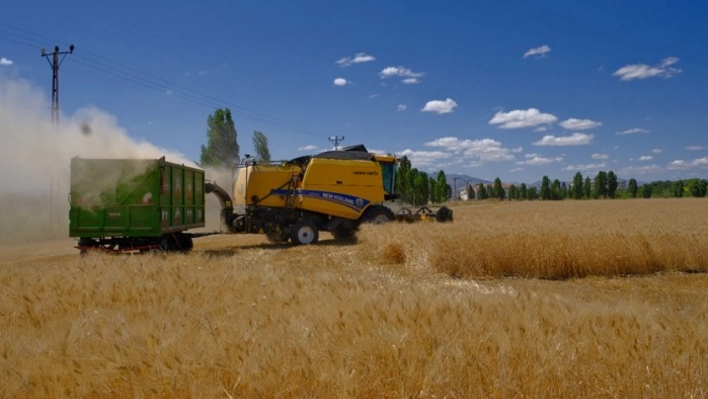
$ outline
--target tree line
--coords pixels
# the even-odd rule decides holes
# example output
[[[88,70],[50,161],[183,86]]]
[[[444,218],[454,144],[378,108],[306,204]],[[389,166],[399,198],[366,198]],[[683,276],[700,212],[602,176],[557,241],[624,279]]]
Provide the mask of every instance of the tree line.
[[[533,185],[528,187],[524,182],[519,185],[510,184],[505,191],[498,176],[494,181],[493,185],[480,183],[474,186],[468,184],[466,188],[469,199],[477,199],[481,200],[491,198],[521,200],[605,199],[626,198],[679,197],[705,197],[708,190],[708,180],[695,178],[686,180],[670,181],[657,181],[639,186],[637,181],[633,178],[627,182],[626,188],[621,188],[616,174],[612,171],[599,171],[592,180],[589,176],[584,177],[580,172],[576,173],[571,183],[567,184],[556,179],[551,181],[548,176],[544,175],[538,188]]]
[[[395,182],[395,192],[399,194],[403,202],[417,206],[422,206],[430,203],[439,204],[446,202],[452,197],[452,189],[447,182],[445,172],[441,170],[433,177],[424,172],[412,167],[410,160],[405,155],[400,159]]]

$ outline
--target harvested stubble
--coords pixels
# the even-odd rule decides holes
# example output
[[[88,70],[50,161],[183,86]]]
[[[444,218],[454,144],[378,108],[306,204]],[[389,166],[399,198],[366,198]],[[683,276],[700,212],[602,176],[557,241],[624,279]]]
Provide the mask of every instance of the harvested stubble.
[[[561,281],[520,278],[490,279],[495,274],[488,271],[478,274],[488,279],[451,278],[443,259],[462,257],[453,244],[468,244],[460,230],[472,233],[476,221],[491,231],[493,220],[520,209],[515,228],[528,228],[546,218],[542,204],[499,204],[456,208],[456,224],[365,226],[356,245],[340,245],[328,239],[313,247],[234,246],[242,237],[202,238],[192,255],[146,256],[47,256],[0,263],[0,397],[520,397],[705,397],[708,391],[708,278],[707,274],[664,273],[631,277],[591,277]],[[668,218],[679,218],[682,203],[670,203]],[[576,212],[601,205],[577,202]],[[649,234],[646,241],[656,252],[660,246]],[[493,245],[500,253],[509,240]],[[643,203],[628,202],[627,212]],[[554,204],[553,215],[565,213]],[[655,231],[672,232],[655,224]],[[601,237],[602,223],[593,231]]]

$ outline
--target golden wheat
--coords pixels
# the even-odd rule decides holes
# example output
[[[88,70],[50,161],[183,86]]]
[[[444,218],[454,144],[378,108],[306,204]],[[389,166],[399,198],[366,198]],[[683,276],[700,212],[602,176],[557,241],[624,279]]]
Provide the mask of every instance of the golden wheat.
[[[307,247],[268,246],[260,236],[221,236],[198,239],[193,254],[157,256],[79,256],[70,250],[71,241],[0,248],[0,381],[0,397],[540,397],[705,397],[708,393],[708,279],[705,253],[708,203],[697,201],[649,201],[486,203],[455,207],[455,224],[363,226],[356,244],[341,245],[324,234],[319,245]]]

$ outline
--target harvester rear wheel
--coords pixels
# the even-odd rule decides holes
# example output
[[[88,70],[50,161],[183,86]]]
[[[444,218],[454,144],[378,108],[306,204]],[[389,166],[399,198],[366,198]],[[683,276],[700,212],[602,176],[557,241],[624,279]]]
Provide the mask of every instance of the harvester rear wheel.
[[[319,236],[319,232],[314,222],[307,220],[300,220],[294,224],[291,228],[290,237],[293,243],[297,245],[308,245],[317,243]]]
[[[381,205],[373,205],[367,209],[362,219],[366,222],[374,224],[378,224],[387,223],[393,221],[395,217],[392,211],[388,207]]]

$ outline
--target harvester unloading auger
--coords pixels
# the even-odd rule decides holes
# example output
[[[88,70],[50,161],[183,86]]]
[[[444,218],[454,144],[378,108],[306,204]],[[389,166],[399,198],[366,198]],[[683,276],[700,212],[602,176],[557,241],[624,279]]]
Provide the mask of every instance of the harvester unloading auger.
[[[94,250],[109,252],[138,251],[190,251],[195,237],[221,233],[187,233],[189,229],[205,228],[205,194],[214,193],[221,201],[223,222],[230,233],[264,234],[272,243],[312,244],[318,242],[320,230],[331,232],[337,239],[352,239],[362,223],[383,223],[393,221],[417,222],[426,220],[444,222],[453,221],[453,212],[444,206],[434,210],[424,206],[416,210],[400,207],[394,212],[385,203],[395,201],[396,156],[370,154],[362,144],[337,151],[330,151],[276,163],[264,163],[248,157],[235,168],[235,178],[232,194],[215,183],[206,181],[203,170],[167,162],[164,157],[159,159],[91,159],[73,158],[71,163],[70,216],[70,236],[78,239],[77,248],[83,252]]]
[[[272,243],[284,243],[290,240],[295,244],[312,244],[318,241],[320,231],[329,231],[338,239],[352,238],[362,223],[384,223],[396,220],[410,222],[429,220],[444,222],[453,221],[453,211],[443,206],[434,211],[426,206],[415,210],[402,207],[394,213],[385,203],[398,198],[394,192],[397,158],[390,155],[370,154],[362,144],[335,151],[324,152],[313,156],[307,156],[280,163],[265,163],[249,158],[236,167],[236,175],[232,198],[223,188],[212,182],[205,185],[205,192],[216,194],[221,200],[223,221],[231,233],[244,233],[265,234]]]

